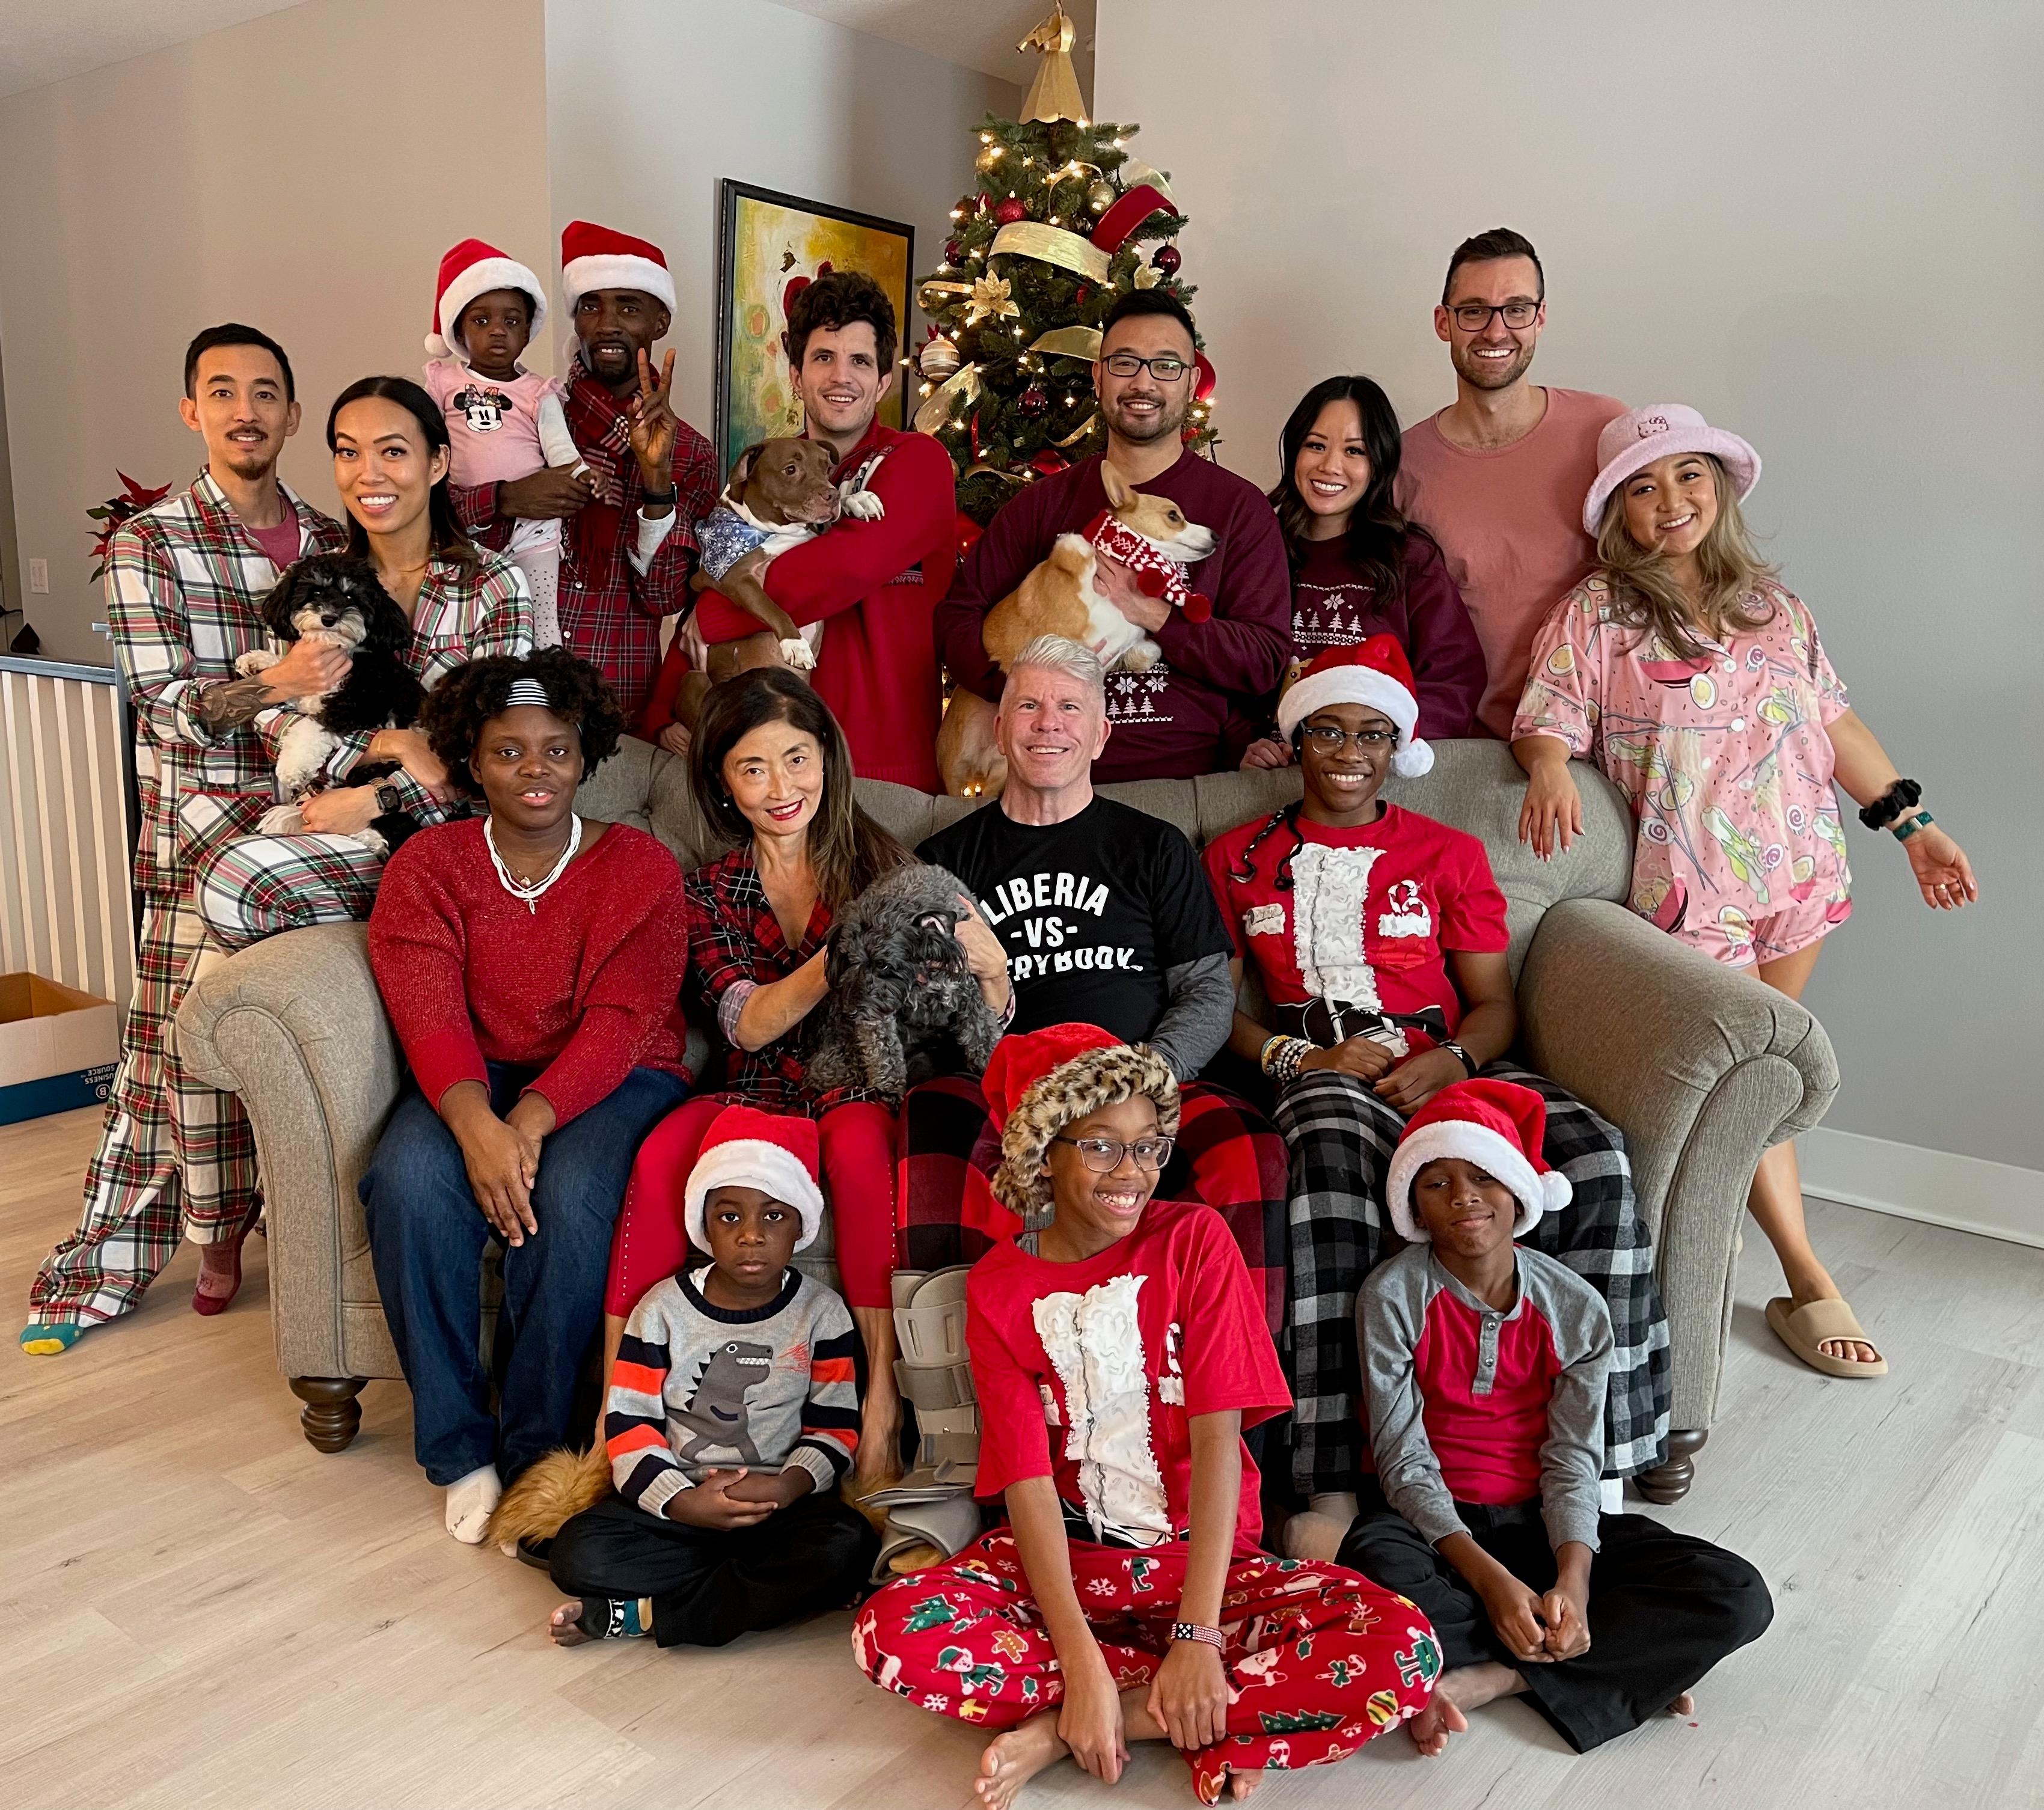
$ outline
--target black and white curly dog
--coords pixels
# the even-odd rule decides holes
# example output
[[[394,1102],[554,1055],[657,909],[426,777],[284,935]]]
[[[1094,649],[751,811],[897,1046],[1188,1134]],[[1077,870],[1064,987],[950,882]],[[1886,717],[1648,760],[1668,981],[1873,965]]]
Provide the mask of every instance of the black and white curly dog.
[[[265,815],[259,827],[268,834],[296,834],[305,828],[299,806],[318,786],[326,763],[345,735],[389,728],[409,728],[416,722],[424,697],[424,687],[399,658],[411,641],[410,621],[385,590],[367,557],[346,553],[311,555],[291,565],[261,606],[264,624],[278,643],[288,645],[303,639],[322,640],[349,654],[352,663],[346,678],[332,692],[291,700],[292,716],[281,737],[275,777],[284,801]],[[377,855],[386,855],[416,827],[404,813],[384,813],[355,838]],[[261,648],[239,656],[236,671],[251,677],[277,663],[282,654]],[[396,768],[382,763],[353,768],[350,784],[372,784]]]
[[[943,868],[917,864],[897,870],[872,884],[838,917],[830,932],[826,974],[828,987],[806,1073],[815,1090],[859,1087],[898,1098],[915,1082],[962,1069],[976,1076],[982,1072],[1002,1030],[970,970],[955,931],[964,914],[962,882]]]

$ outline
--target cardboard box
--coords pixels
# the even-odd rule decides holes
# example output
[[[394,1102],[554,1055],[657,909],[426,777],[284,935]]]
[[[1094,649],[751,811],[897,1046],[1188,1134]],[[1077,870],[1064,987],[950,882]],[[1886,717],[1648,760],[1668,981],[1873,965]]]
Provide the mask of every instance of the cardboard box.
[[[0,1125],[105,1102],[113,1082],[120,1050],[117,1011],[113,1003],[30,973],[0,974]]]

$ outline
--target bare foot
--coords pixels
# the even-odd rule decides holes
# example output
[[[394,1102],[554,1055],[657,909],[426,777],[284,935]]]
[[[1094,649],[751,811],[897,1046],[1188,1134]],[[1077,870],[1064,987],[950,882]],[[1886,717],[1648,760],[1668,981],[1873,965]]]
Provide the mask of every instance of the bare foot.
[[[897,1481],[901,1475],[900,1447],[903,1420],[903,1406],[898,1393],[869,1389],[862,1412],[861,1431],[851,1487],[853,1497],[862,1497]]]
[[[1817,1301],[1841,1299],[1842,1295],[1827,1273],[1820,1267],[1812,1274],[1790,1281],[1792,1312]],[[1817,1348],[1823,1355],[1850,1362],[1871,1363],[1880,1361],[1880,1353],[1872,1343],[1857,1340],[1834,1339],[1819,1341]]]
[[[1446,1690],[1439,1686],[1420,1714],[1408,1720],[1405,1725],[1418,1752],[1427,1757],[1437,1757],[1446,1750],[1450,1735],[1466,1732],[1469,1726],[1466,1714]]]
[[[1694,1693],[1685,1692],[1681,1694],[1667,1706],[1667,1714],[1677,1716],[1687,1716],[1693,1713],[1695,1708]]]
[[[986,1810],[1009,1810],[1020,1788],[1038,1773],[1070,1752],[1057,1731],[1058,1711],[1052,1708],[995,1739],[984,1751],[974,1789]]]
[[[1447,1671],[1439,1678],[1427,1708],[1406,1724],[1420,1752],[1431,1757],[1445,1750],[1450,1734],[1465,1732],[1469,1726],[1466,1712],[1500,1697],[1517,1694],[1526,1689],[1525,1681],[1518,1671],[1500,1662],[1484,1662]]]
[[[1259,1789],[1263,1781],[1262,1770],[1231,1769],[1229,1777],[1229,1789],[1232,1799],[1236,1801],[1246,1800]]]
[[[569,1648],[583,1643],[590,1638],[578,1625],[584,1608],[579,1600],[563,1602],[551,1615],[548,1631],[555,1644]]]

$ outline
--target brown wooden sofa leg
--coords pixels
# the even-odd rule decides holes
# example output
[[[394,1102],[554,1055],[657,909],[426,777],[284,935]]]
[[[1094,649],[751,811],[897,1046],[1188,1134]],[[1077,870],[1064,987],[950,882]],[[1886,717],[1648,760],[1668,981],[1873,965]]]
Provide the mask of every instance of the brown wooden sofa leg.
[[[1669,1433],[1669,1457],[1662,1465],[1635,1478],[1635,1487],[1647,1501],[1660,1504],[1670,1504],[1685,1497],[1692,1485],[1695,1473],[1694,1455],[1702,1448],[1708,1437],[1708,1431],[1676,1430]]]
[[[361,1422],[361,1408],[357,1397],[365,1385],[365,1378],[293,1378],[289,1379],[290,1391],[305,1404],[301,1414],[302,1426],[308,1442],[321,1452],[332,1454],[345,1451],[356,1435]]]

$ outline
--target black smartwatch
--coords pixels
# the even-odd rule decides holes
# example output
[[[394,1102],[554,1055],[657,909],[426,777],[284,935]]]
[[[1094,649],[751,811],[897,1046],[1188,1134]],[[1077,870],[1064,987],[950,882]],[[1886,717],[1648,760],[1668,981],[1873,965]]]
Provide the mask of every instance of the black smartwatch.
[[[403,797],[398,788],[386,781],[377,785],[375,790],[376,802],[380,814],[397,814],[403,810]]]
[[[1464,1066],[1467,1076],[1473,1078],[1477,1074],[1480,1066],[1462,1044],[1452,1040],[1443,1040],[1438,1047],[1453,1055]]]

